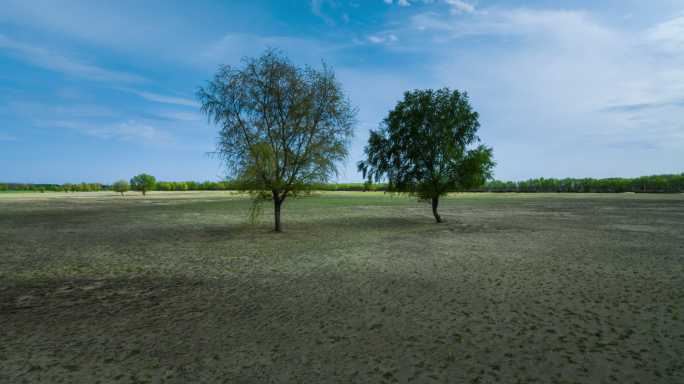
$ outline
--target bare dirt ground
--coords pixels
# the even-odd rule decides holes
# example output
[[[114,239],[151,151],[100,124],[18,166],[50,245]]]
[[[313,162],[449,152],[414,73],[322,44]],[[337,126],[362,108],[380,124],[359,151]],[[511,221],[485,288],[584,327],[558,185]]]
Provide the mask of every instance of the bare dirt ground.
[[[104,193],[64,194],[0,194],[0,383],[202,383],[351,383],[438,383],[684,383],[684,195],[496,195],[484,194],[451,196],[440,205],[446,224],[433,224],[429,206],[407,198],[371,193],[330,193],[284,203],[284,234],[272,234],[268,204],[261,225],[246,225],[248,200],[228,193],[161,193],[123,198]]]

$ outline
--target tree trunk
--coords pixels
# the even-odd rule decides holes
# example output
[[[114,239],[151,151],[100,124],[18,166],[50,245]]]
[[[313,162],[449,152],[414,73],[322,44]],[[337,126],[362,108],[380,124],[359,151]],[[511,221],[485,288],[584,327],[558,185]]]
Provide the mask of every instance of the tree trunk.
[[[281,224],[281,208],[283,200],[276,194],[275,193],[273,197],[274,205],[274,210],[275,226],[274,231],[276,232],[280,232],[282,231]]]
[[[146,194],[146,190],[144,188],[142,191],[143,196],[147,195]]]
[[[443,221],[437,211],[438,206],[439,202],[439,197],[433,197],[432,200],[432,208],[433,214],[437,223],[441,223]]]

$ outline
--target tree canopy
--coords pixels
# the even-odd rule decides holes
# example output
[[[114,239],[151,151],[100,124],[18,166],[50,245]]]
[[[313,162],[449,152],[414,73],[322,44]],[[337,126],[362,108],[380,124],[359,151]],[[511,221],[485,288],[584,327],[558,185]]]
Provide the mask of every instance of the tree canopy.
[[[404,98],[389,113],[378,130],[371,130],[367,146],[365,148],[366,159],[358,163],[358,168],[369,181],[380,181],[387,178],[388,190],[413,194],[422,200],[430,200],[436,222],[442,222],[441,218],[437,211],[439,197],[451,191],[465,190],[481,185],[490,177],[495,164],[492,158],[492,149],[482,145],[476,145],[480,140],[476,133],[480,125],[478,113],[471,107],[467,93],[445,88],[437,90],[416,90],[404,93]]]
[[[130,187],[129,182],[125,180],[119,180],[115,182],[114,182],[112,186],[112,189],[117,192],[121,194],[123,197],[125,192],[129,191]]]
[[[130,181],[130,185],[133,190],[140,191],[146,196],[147,191],[153,190],[155,189],[156,181],[155,177],[148,174],[143,173],[133,177]]]
[[[325,182],[337,173],[337,165],[348,156],[348,145],[352,135],[356,112],[345,95],[332,70],[324,64],[320,70],[309,67],[298,67],[277,51],[269,50],[259,57],[243,59],[242,67],[221,66],[212,80],[197,91],[202,110],[212,122],[219,126],[219,138],[216,152],[224,162],[230,177],[239,182],[240,189],[253,192],[256,202],[266,199],[273,199],[275,218],[275,231],[281,231],[280,216],[281,206],[286,197],[308,188],[313,184]]]

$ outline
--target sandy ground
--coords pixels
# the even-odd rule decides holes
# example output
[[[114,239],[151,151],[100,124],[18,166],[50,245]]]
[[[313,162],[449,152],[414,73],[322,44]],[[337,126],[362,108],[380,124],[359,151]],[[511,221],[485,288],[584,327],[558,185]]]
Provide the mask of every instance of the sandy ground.
[[[123,198],[110,194],[0,194],[0,383],[190,383],[281,383],[439,383],[684,383],[684,195],[496,195],[484,194],[451,196],[440,205],[446,224],[433,224],[429,206],[406,198],[372,193],[332,193],[285,202],[283,235],[270,232],[270,206],[265,206],[264,222],[256,226],[245,224],[249,201],[228,193],[161,193]]]

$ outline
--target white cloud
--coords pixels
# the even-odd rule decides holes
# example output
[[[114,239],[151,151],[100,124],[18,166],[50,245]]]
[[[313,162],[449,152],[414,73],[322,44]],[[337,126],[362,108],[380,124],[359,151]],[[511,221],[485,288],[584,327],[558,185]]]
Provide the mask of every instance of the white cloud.
[[[82,103],[76,104],[72,102],[64,104],[53,103],[49,104],[30,101],[10,101],[3,106],[0,111],[8,111],[11,115],[20,116],[31,119],[44,119],[55,118],[59,119],[104,118],[117,117],[117,112],[108,106],[93,104]]]
[[[648,30],[646,35],[649,41],[657,45],[665,52],[677,55],[684,55],[684,16],[678,17],[658,24]]]
[[[333,18],[329,16],[323,11],[323,7],[327,2],[327,0],[310,0],[310,7],[313,14],[321,18],[326,24],[331,25],[335,25]]]
[[[385,4],[392,5],[392,4],[396,4],[400,6],[405,7],[410,6],[411,4],[409,0],[395,0],[397,1],[389,0],[383,0]]]
[[[3,0],[0,15],[0,25],[12,25],[24,31],[32,31],[38,34],[78,42],[119,53],[123,52],[137,56],[153,57],[157,60],[164,59],[177,61],[193,53],[192,49],[198,41],[196,25],[188,22],[187,18],[173,12],[175,6],[169,3],[163,7],[152,7],[142,2],[94,2],[86,0],[72,0],[65,2],[46,0],[33,0],[29,2],[21,0]],[[169,38],[169,31],[173,31],[173,39]]]
[[[580,11],[553,10],[513,9],[491,9],[477,14],[475,18],[467,20],[457,20],[451,17],[431,12],[420,13],[412,16],[409,28],[426,31],[436,31],[440,32],[439,38],[446,39],[468,38],[474,36],[523,37],[528,38],[532,42],[538,40],[561,39],[565,42],[580,42],[582,37],[602,38],[615,32],[595,22],[587,13]]]
[[[0,48],[10,54],[35,66],[68,75],[75,76],[91,80],[122,83],[139,83],[145,81],[143,77],[125,72],[109,70],[81,60],[54,52],[45,48],[20,42],[0,34]]]
[[[412,16],[406,28],[394,31],[403,43],[390,49],[416,52],[428,58],[433,83],[425,86],[447,86],[468,90],[476,107],[481,113],[483,138],[494,146],[499,165],[496,171],[513,178],[536,176],[611,176],[629,169],[633,174],[671,171],[674,164],[665,160],[677,158],[676,151],[684,145],[684,71],[682,67],[684,33],[679,32],[684,25],[680,19],[669,20],[644,30],[628,30],[604,23],[584,11],[490,8],[476,12],[468,19],[432,12],[423,12]],[[474,49],[466,43],[486,36],[486,42]],[[634,162],[635,157],[649,156],[649,161]],[[555,174],[543,173],[552,168]],[[539,158],[547,159],[541,164]]]
[[[397,36],[391,33],[383,35],[371,35],[367,36],[367,40],[372,43],[375,44],[388,44],[396,42],[398,40]]]
[[[191,99],[179,97],[160,94],[151,92],[134,90],[132,89],[122,89],[135,94],[147,100],[159,103],[169,104],[192,107],[199,108],[199,103]]]
[[[449,6],[452,14],[465,13],[470,13],[475,12],[475,6],[470,3],[463,0],[441,0],[441,2]],[[430,4],[434,2],[434,0],[395,0],[397,1],[389,0],[384,0],[384,3],[390,5],[395,4],[399,6],[406,7],[410,6],[413,3],[417,3]]]
[[[94,104],[75,104],[71,102],[62,105],[50,103],[13,101],[0,106],[0,113],[7,112],[11,115],[19,117],[23,124],[44,130],[50,130],[56,128],[72,130],[81,134],[106,140],[141,142],[147,144],[162,145],[175,144],[176,140],[171,132],[182,133],[191,130],[198,130],[203,127],[200,113],[183,110],[170,110],[152,111],[144,114],[147,118],[116,110],[106,106]]]
[[[163,111],[155,114],[163,119],[174,121],[185,122],[198,122],[203,120],[202,116],[199,113],[183,111]]]
[[[113,139],[123,141],[141,141],[150,144],[169,144],[173,142],[172,136],[167,132],[148,123],[134,120],[129,120],[115,123],[100,123],[76,121],[66,121],[44,122],[45,126],[51,126],[75,130],[86,135],[95,137],[106,140]]]
[[[281,50],[291,59],[299,64],[303,63],[317,65],[334,51],[344,48],[344,45],[334,44],[326,44],[320,40],[283,36],[262,36],[250,34],[228,34],[202,48],[196,59],[197,64],[214,69],[220,64],[237,65],[243,57],[256,57],[269,48],[275,48]]]
[[[383,43],[385,40],[385,39],[379,36],[371,35],[366,38],[372,43],[379,44],[379,43]]]
[[[461,13],[471,13],[475,11],[475,7],[471,4],[461,0],[444,0],[451,8],[451,12],[456,14]]]

